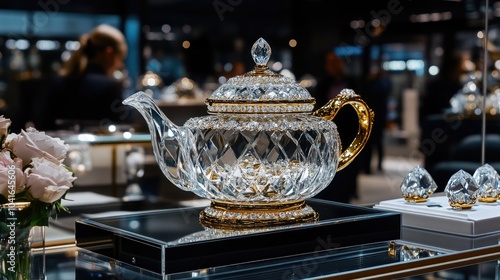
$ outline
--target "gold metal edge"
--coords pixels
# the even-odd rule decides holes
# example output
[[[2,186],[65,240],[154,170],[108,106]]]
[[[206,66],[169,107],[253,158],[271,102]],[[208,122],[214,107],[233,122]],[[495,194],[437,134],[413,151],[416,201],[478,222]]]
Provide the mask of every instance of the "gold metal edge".
[[[253,70],[242,75],[239,77],[254,77],[258,76],[265,77],[283,77],[283,76],[277,73],[270,71],[268,66],[264,65],[256,65]]]
[[[213,106],[213,104],[232,105],[288,105],[295,104],[300,105],[309,104],[314,105],[317,101],[313,98],[308,99],[286,100],[222,100],[207,98],[205,102],[206,105]]]
[[[494,261],[500,259],[500,246],[495,245],[493,246],[453,253],[421,259],[409,262],[402,262],[387,266],[377,266],[373,268],[369,268],[355,271],[322,276],[316,279],[398,279],[444,270],[467,266],[489,261]]]
[[[374,118],[374,114],[373,110],[369,108],[367,104],[359,95],[355,94],[353,95],[339,94],[338,96],[331,100],[325,105],[313,113],[314,116],[322,117],[327,120],[332,120],[344,105],[350,105],[355,109],[359,122],[358,133],[346,150],[342,151],[339,157],[339,162],[337,171],[341,170],[351,163],[354,159],[361,151],[368,141],[373,126]]]
[[[218,217],[210,215],[206,212],[205,209],[200,212],[200,223],[204,226],[212,229],[228,231],[239,231],[249,229],[284,226],[302,223],[306,223],[318,221],[319,217],[318,213],[313,210],[306,215],[294,217],[281,217],[277,219],[271,218],[243,218],[235,219]],[[274,203],[237,203],[225,201],[221,201],[213,200],[210,206],[218,211],[226,213],[231,213],[235,215],[240,214],[259,216],[259,214],[277,214],[286,211],[295,211],[307,207],[306,201],[301,200],[282,203],[278,202]]]
[[[471,203],[457,203],[450,201],[449,202],[450,206],[455,209],[468,210],[472,208],[474,206],[475,202],[475,201]]]
[[[266,114],[289,113],[311,113],[314,107],[315,101],[313,98],[308,100],[280,101],[231,101],[227,100],[221,101],[214,101],[212,100],[207,103],[208,107],[208,113],[224,113],[247,114]],[[303,107],[307,104],[309,108]],[[224,106],[225,110],[220,109]],[[234,109],[238,107],[238,110]]]
[[[252,220],[248,219],[244,220],[228,220],[226,219],[222,220],[206,215],[206,213],[202,211],[200,214],[200,222],[202,226],[217,230],[234,231],[239,231],[247,229],[253,229],[274,227],[287,226],[298,224],[309,223],[318,221],[319,215],[315,212],[311,212],[310,215],[292,219],[270,220]]]
[[[478,200],[479,202],[486,203],[494,203],[498,201],[498,198],[496,197],[479,197]]]
[[[427,201],[429,199],[417,196],[412,196],[414,197],[404,197],[405,201],[418,203],[422,203]]]
[[[235,210],[267,210],[265,209],[274,210],[293,210],[303,208],[307,205],[304,200],[297,200],[281,202],[257,203],[259,202],[238,202],[218,200],[211,200],[211,206],[215,208],[219,208]]]

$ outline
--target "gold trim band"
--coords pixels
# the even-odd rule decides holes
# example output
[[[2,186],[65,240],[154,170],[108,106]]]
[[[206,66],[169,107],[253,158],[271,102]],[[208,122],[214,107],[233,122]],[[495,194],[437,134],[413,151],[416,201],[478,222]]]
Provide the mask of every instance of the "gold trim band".
[[[278,77],[282,76],[278,74],[269,70],[269,68],[265,65],[256,65],[253,70],[242,75],[244,77],[253,77],[258,76],[263,77],[261,76],[274,77]]]
[[[214,229],[225,230],[231,230],[252,229],[264,227],[281,226],[301,223],[314,222],[318,220],[318,213],[309,206],[303,200],[278,203],[238,203],[218,200],[214,200],[209,207],[200,212],[200,221],[203,226]]]
[[[220,104],[243,105],[278,105],[283,104],[287,105],[294,104],[310,104],[314,105],[316,101],[315,100],[314,98],[307,99],[287,100],[263,100],[259,101],[251,100],[237,100],[237,101],[221,99],[214,99],[208,98],[204,103],[210,106],[211,106],[215,104]]]
[[[225,102],[220,102],[208,101],[208,113],[224,113],[261,114],[284,113],[310,113],[314,108],[314,101],[310,101],[282,102],[231,102],[223,101]]]
[[[449,202],[450,206],[455,209],[468,210],[472,208],[476,202],[468,204],[466,203],[457,203],[450,201]]]
[[[427,201],[429,199],[418,196],[414,196],[412,197],[404,197],[404,198],[407,202],[422,203]]]
[[[498,198],[496,197],[478,197],[478,201],[484,203],[493,203],[497,202]]]

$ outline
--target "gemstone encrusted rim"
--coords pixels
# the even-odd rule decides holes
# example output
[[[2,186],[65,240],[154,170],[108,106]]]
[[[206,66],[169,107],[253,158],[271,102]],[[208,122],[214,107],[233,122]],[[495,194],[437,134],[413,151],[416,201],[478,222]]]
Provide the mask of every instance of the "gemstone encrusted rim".
[[[282,220],[299,219],[310,215],[316,212],[309,206],[307,204],[303,209],[289,210],[279,211],[271,213],[241,213],[224,210],[215,209],[211,207],[207,207],[207,208],[203,210],[205,214],[211,217],[223,220],[235,220],[233,221],[242,220],[273,220],[271,221]]]
[[[211,205],[200,212],[200,222],[205,227],[220,230],[235,230],[265,228],[271,226],[279,226],[302,223],[313,222],[318,221],[319,217],[318,213],[311,207],[303,201],[289,201],[281,203],[261,204],[236,204],[231,202],[227,203],[222,201],[212,201]]]
[[[210,105],[208,105],[208,113],[240,113],[247,114],[245,113],[258,114],[281,113],[307,113],[311,112],[314,108],[314,104],[312,103],[283,103],[279,104],[267,103],[236,104],[226,103],[213,103]]]
[[[291,114],[286,117],[278,115],[225,115],[219,114],[193,118],[187,121],[184,126],[189,129],[195,129],[206,130],[210,129],[221,130],[256,131],[336,131],[336,127],[335,123],[321,118],[303,114]]]

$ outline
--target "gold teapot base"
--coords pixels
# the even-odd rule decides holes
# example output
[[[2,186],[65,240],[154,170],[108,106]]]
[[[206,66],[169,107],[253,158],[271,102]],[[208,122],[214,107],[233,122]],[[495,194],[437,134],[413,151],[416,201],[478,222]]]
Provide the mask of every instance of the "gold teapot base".
[[[305,223],[317,221],[319,217],[317,212],[312,208],[306,204],[304,200],[270,203],[242,203],[214,200],[209,207],[200,212],[200,222],[205,227],[221,230],[236,230],[251,229],[291,225],[299,223]]]

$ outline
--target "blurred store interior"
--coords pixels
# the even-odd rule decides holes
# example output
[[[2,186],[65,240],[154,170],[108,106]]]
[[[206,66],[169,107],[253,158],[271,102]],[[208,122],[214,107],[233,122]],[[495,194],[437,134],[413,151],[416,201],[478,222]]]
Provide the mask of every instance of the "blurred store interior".
[[[272,55],[268,65],[273,71],[294,78],[310,91],[313,96],[318,97],[317,86],[325,77],[325,59],[330,52],[340,58],[349,85],[380,112],[377,122],[380,126],[383,152],[368,149],[356,161],[357,188],[350,197],[350,204],[369,204],[400,196],[399,186],[406,173],[418,164],[427,168],[442,190],[447,179],[455,171],[462,169],[471,172],[481,164],[480,142],[470,138],[481,134],[481,96],[484,85],[482,75],[485,62],[487,71],[487,132],[491,139],[487,144],[487,160],[498,169],[500,165],[496,136],[500,137],[499,115],[500,111],[500,1],[490,1],[487,8],[481,0],[410,0],[343,1],[311,0],[274,1],[222,0],[205,1],[195,0],[120,0],[98,1],[39,0],[0,1],[0,114],[12,119],[14,133],[33,125],[42,131],[49,127],[42,120],[46,104],[47,84],[58,72],[70,55],[79,48],[79,37],[103,22],[124,32],[128,47],[124,68],[114,73],[115,78],[122,81],[124,98],[141,89],[152,95],[171,120],[180,125],[191,117],[206,115],[205,99],[218,87],[232,77],[252,70],[254,66],[250,52],[253,43],[261,36],[271,45]],[[135,112],[124,110],[124,121],[119,123],[99,122],[93,124],[73,122],[46,132],[67,139],[83,135],[124,135],[120,142],[69,142],[74,156],[68,157],[79,178],[71,192],[96,193],[130,203],[118,210],[142,209],[207,203],[193,194],[176,189],[162,175],[152,155],[150,141],[127,141],[126,133],[147,133],[145,120]],[[384,76],[389,84],[384,96],[366,96],[372,80]],[[333,188],[341,188],[348,184],[339,177],[334,179]],[[489,33],[485,34],[485,11],[488,15]],[[484,41],[487,36],[487,58],[484,62]],[[94,104],[80,104],[92,110]],[[100,212],[106,209],[92,206]],[[339,129],[348,124],[338,123]],[[58,106],[66,106],[63,99]]]

